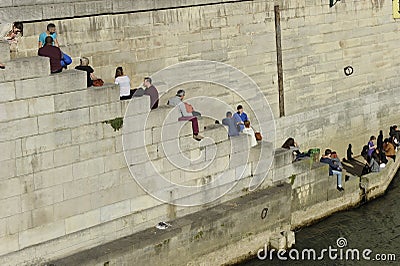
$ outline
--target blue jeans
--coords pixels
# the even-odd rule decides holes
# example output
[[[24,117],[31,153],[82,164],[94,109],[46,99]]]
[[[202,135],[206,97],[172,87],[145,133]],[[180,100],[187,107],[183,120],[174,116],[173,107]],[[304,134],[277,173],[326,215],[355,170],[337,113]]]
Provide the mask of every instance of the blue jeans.
[[[342,187],[342,173],[341,171],[333,170],[332,169],[333,175],[337,175],[337,185],[338,187]]]

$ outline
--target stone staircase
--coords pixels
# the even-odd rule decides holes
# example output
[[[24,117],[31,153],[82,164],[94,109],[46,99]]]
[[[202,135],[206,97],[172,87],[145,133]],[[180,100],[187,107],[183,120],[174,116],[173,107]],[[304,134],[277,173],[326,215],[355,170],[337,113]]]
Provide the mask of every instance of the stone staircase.
[[[200,133],[206,138],[199,143],[192,138],[191,122],[178,122],[178,115],[175,110],[161,104],[159,109],[148,112],[149,98],[145,96],[128,101],[119,101],[119,88],[113,84],[97,87],[86,88],[86,72],[71,70],[51,75],[48,58],[34,57],[10,59],[7,43],[0,43],[0,58],[6,65],[6,69],[0,71],[0,122],[2,130],[0,137],[0,148],[4,151],[0,157],[0,262],[13,261],[20,263],[35,258],[40,261],[76,252],[80,247],[89,248],[152,227],[157,221],[174,219],[246,194],[252,181],[264,188],[283,181],[271,172],[264,181],[269,165],[273,164],[276,170],[292,162],[284,151],[273,157],[274,151],[272,143],[264,141],[250,150],[247,136],[228,139],[226,127],[214,124],[214,120],[206,116],[199,121]],[[166,186],[153,182],[148,172],[150,165],[169,182]],[[105,122],[124,117],[123,130],[116,131]],[[142,173],[151,191],[145,192],[133,177]],[[241,102],[225,92],[222,97],[229,97],[233,106]],[[177,190],[175,184],[192,188],[184,191]],[[153,199],[147,192],[158,195],[161,201]],[[200,202],[205,205],[185,207]],[[227,110],[219,110],[218,117],[223,114]],[[84,237],[82,232],[92,232]],[[145,142],[137,143],[141,139]]]

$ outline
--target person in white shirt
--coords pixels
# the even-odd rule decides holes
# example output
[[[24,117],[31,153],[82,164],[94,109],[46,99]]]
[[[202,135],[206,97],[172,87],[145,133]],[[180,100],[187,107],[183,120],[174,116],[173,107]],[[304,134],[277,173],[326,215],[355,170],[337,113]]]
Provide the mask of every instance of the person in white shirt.
[[[124,75],[122,67],[117,67],[115,77],[115,84],[118,84],[120,88],[120,100],[122,100],[131,99],[132,95],[131,94],[131,89],[130,80],[128,76]]]
[[[243,133],[249,135],[250,135],[251,141],[250,145],[252,146],[250,147],[253,147],[257,145],[257,141],[255,137],[255,133],[253,129],[252,129],[250,125],[250,121],[246,120],[245,122],[244,120],[244,126]]]

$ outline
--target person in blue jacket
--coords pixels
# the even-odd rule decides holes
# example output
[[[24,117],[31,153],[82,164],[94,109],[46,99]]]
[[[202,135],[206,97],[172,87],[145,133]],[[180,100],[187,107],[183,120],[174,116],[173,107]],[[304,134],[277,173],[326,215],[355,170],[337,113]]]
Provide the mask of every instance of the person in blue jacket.
[[[343,191],[344,189],[342,186],[342,169],[336,164],[335,164],[331,158],[331,152],[333,152],[329,149],[326,149],[324,154],[321,158],[319,162],[324,163],[329,165],[329,176],[336,175],[337,175],[337,188],[339,191]]]

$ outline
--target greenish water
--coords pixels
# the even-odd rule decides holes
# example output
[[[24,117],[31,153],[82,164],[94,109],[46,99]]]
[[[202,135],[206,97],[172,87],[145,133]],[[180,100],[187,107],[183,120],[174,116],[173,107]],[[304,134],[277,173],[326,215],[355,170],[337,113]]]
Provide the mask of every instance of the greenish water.
[[[310,227],[302,229],[296,233],[296,244],[294,248],[299,252],[299,260],[291,260],[287,253],[280,257],[287,257],[288,261],[282,261],[275,255],[271,261],[269,257],[264,261],[257,258],[239,265],[244,266],[277,265],[392,265],[400,265],[400,214],[399,210],[400,202],[400,174],[398,173],[385,195],[373,201],[351,210],[338,213]],[[308,259],[308,252],[304,252],[306,260],[301,260],[302,252],[305,249],[312,249],[316,251],[316,258],[321,257],[321,249],[329,249],[329,246],[338,251],[332,251],[332,258],[336,253],[339,259],[341,250],[342,250],[342,259],[331,260],[329,256],[328,251],[324,252],[323,259],[317,261]],[[337,240],[340,238],[345,238],[348,244],[344,247],[338,249]],[[353,257],[351,253],[356,249],[358,250],[360,260],[351,259],[356,257],[356,250]],[[363,259],[362,251],[366,251],[365,256],[371,259],[369,260]],[[292,251],[292,257],[295,257],[296,252]],[[370,254],[369,253],[366,249],[372,250]],[[346,261],[346,252],[348,258]]]

